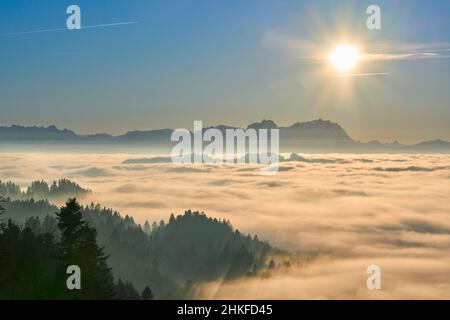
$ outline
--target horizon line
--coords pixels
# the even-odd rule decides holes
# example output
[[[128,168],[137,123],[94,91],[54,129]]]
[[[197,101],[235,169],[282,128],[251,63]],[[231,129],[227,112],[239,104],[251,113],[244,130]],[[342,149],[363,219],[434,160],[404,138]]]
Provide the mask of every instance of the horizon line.
[[[320,121],[338,125],[347,135],[350,140],[356,143],[360,143],[367,144],[375,142],[383,144],[395,144],[397,143],[403,146],[413,146],[425,142],[442,141],[450,144],[450,141],[443,138],[423,139],[417,141],[419,142],[411,143],[403,143],[396,139],[383,141],[377,138],[368,140],[365,142],[355,139],[350,135],[345,128],[338,123],[330,120],[325,120],[321,118],[317,119],[304,121],[297,121],[288,126],[278,126],[274,120],[268,119],[270,120],[264,119],[258,122],[253,122],[247,125],[247,127],[233,126],[224,124],[210,125],[202,128],[204,129],[215,128],[222,126],[237,129],[248,129],[249,126],[253,124],[259,124],[265,121],[270,121],[274,123],[277,129],[286,129],[290,128],[296,124],[301,124]],[[125,133],[113,134],[105,132],[87,133],[79,133],[76,131],[68,128],[60,127],[54,124],[46,125],[28,125],[12,124],[10,125],[0,125],[0,129],[10,129],[14,127],[29,128],[47,129],[53,127],[60,131],[69,131],[80,137],[106,135],[115,138],[120,137],[133,132],[146,132],[167,130],[185,129],[183,128],[170,128],[170,127],[154,129],[143,129],[127,130]],[[202,120],[194,120],[198,122]]]

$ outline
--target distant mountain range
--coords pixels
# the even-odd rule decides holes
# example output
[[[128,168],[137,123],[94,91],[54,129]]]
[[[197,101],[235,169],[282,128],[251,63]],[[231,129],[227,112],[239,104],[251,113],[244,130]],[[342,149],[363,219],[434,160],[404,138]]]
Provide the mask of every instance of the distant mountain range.
[[[265,120],[251,124],[246,128],[261,129],[273,129],[278,128],[280,132],[280,152],[315,152],[319,153],[326,152],[389,152],[396,153],[400,152],[411,153],[450,153],[450,142],[442,140],[431,140],[412,145],[404,145],[397,142],[391,143],[382,143],[376,140],[367,143],[363,143],[352,139],[340,125],[326,120],[320,119],[306,122],[297,122],[288,127],[279,127],[271,120]],[[46,127],[28,127],[13,125],[9,127],[0,127],[0,144],[14,144],[18,145],[29,144],[97,144],[128,146],[135,145],[164,148],[169,148],[175,144],[170,140],[173,129],[164,129],[141,131],[130,131],[125,134],[115,136],[103,133],[88,135],[81,135],[67,129],[60,129],[53,125]],[[236,127],[221,125],[209,128],[216,128],[223,132],[227,129],[239,129]]]

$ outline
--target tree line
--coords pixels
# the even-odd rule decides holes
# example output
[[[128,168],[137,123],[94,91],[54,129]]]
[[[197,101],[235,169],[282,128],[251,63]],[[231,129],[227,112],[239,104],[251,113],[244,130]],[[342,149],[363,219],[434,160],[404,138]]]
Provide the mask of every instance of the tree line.
[[[69,197],[79,197],[91,192],[90,190],[82,188],[80,185],[68,179],[53,180],[50,184],[42,180],[33,181],[30,186],[27,187],[26,191],[22,191],[19,185],[11,181],[5,182],[0,181],[0,194],[11,199],[33,199],[37,200],[44,199],[53,199],[62,198],[66,199]]]
[[[115,283],[111,270],[107,262],[108,257],[97,241],[97,231],[83,219],[82,209],[75,199],[69,199],[56,215],[55,221],[59,232],[57,236],[48,232],[34,232],[32,228],[32,221],[22,228],[10,219],[6,223],[0,220],[0,299],[153,299],[153,294],[147,286],[140,295],[130,282],[124,282],[120,279]],[[66,283],[67,277],[66,269],[71,265],[76,265],[80,267],[82,288],[78,290],[69,290]],[[0,203],[0,215],[4,214],[4,208]]]
[[[194,298],[199,284],[209,281],[226,280],[242,277],[269,277],[275,268],[290,266],[290,255],[271,246],[257,237],[242,233],[233,227],[228,220],[212,218],[201,212],[188,210],[177,216],[172,213],[167,221],[147,221],[142,225],[136,223],[132,217],[93,203],[83,207],[73,200],[68,201],[64,207],[59,208],[44,200],[6,198],[3,204],[6,211],[3,215],[4,222],[0,231],[2,239],[6,244],[1,246],[13,256],[13,260],[21,261],[21,271],[13,272],[18,268],[10,265],[8,271],[13,277],[8,276],[1,270],[0,279],[13,279],[18,286],[21,282],[20,275],[25,270],[31,273],[36,281],[35,288],[53,283],[54,291],[67,293],[65,289],[57,286],[65,283],[67,265],[81,263],[90,275],[86,280],[101,284],[93,285],[90,295],[106,298],[131,299],[155,297],[159,299],[179,299]],[[48,287],[34,292],[52,292]],[[7,268],[0,254],[2,267]],[[34,255],[39,263],[30,260]],[[26,250],[39,253],[26,254]],[[72,297],[81,298],[72,292]],[[43,298],[50,296],[44,294]],[[34,263],[37,267],[31,267]]]

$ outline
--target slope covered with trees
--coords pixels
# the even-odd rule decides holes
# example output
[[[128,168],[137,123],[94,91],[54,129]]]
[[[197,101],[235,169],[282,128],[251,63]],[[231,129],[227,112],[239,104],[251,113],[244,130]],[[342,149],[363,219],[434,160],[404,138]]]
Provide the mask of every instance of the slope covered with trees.
[[[115,285],[111,270],[107,264],[107,258],[102,247],[97,242],[97,231],[83,219],[81,209],[75,199],[71,199],[60,210],[56,215],[56,218],[46,217],[41,225],[40,218],[29,218],[23,226],[14,223],[10,218],[6,223],[0,220],[0,299],[128,299],[127,290],[136,291],[130,283],[124,288],[120,279]],[[69,290],[66,284],[67,276],[67,267],[76,264],[82,271],[82,290]],[[145,297],[151,297],[151,292],[145,291]],[[4,208],[0,204],[0,215],[4,213]],[[132,298],[139,299],[142,297],[138,294]],[[47,227],[48,231],[44,231]]]
[[[98,283],[92,291],[83,293],[87,297],[131,299],[142,298],[172,299],[193,297],[197,285],[203,282],[222,279],[227,280],[241,277],[266,276],[275,265],[273,257],[285,256],[283,252],[273,248],[266,242],[260,240],[255,236],[245,235],[233,228],[229,221],[210,218],[203,213],[190,211],[176,217],[172,214],[168,221],[148,222],[141,226],[128,216],[123,217],[117,212],[94,204],[84,207],[79,206],[75,200],[71,200],[60,210],[46,200],[12,200],[8,198],[2,203],[6,211],[3,216],[2,239],[11,239],[2,247],[11,250],[33,250],[37,257],[41,257],[42,271],[49,274],[43,275],[36,269],[36,278],[51,279],[45,283],[61,283],[60,268],[68,264],[81,264],[90,276],[85,280]],[[22,264],[31,268],[31,262],[25,259]],[[64,289],[53,285],[56,294]],[[30,248],[25,244],[30,241],[37,247]],[[277,261],[286,265],[287,259]],[[14,241],[10,236],[12,231],[15,235]],[[117,279],[113,287],[113,278]],[[16,279],[22,271],[18,271]],[[74,298],[80,298],[75,293]],[[101,295],[95,290],[100,290]]]
[[[14,199],[31,199],[38,200],[49,199],[47,200],[56,199],[64,199],[78,197],[88,194],[90,190],[82,188],[80,185],[68,179],[60,179],[56,181],[53,181],[50,185],[46,182],[42,180],[33,181],[30,186],[27,187],[26,191],[21,190],[20,186],[10,181],[4,182],[0,181],[0,195]]]

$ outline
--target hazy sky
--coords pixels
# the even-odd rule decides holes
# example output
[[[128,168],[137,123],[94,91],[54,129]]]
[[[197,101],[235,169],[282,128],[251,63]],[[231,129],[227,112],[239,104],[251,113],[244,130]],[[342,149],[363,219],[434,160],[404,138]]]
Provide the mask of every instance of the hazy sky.
[[[450,1],[374,1],[332,1],[200,0],[184,1],[112,0],[108,1],[90,0],[51,1],[47,0],[2,0],[0,4],[0,124],[45,125],[54,124],[83,133],[103,132],[120,133],[128,130],[173,127],[192,128],[193,120],[202,120],[208,125],[224,123],[240,126],[269,117],[280,125],[319,118],[329,119],[339,123],[356,139],[365,141],[375,139],[409,142],[437,138],[450,139],[450,18]],[[339,43],[356,44],[361,52],[375,58],[360,63],[355,71],[359,76],[339,77],[329,66],[329,61],[322,59]],[[66,27],[66,7],[75,3],[81,7],[82,27],[127,22],[136,22],[132,24],[72,30],[29,32]],[[380,4],[382,15],[382,31],[371,31],[366,28],[366,7],[371,4]]]

